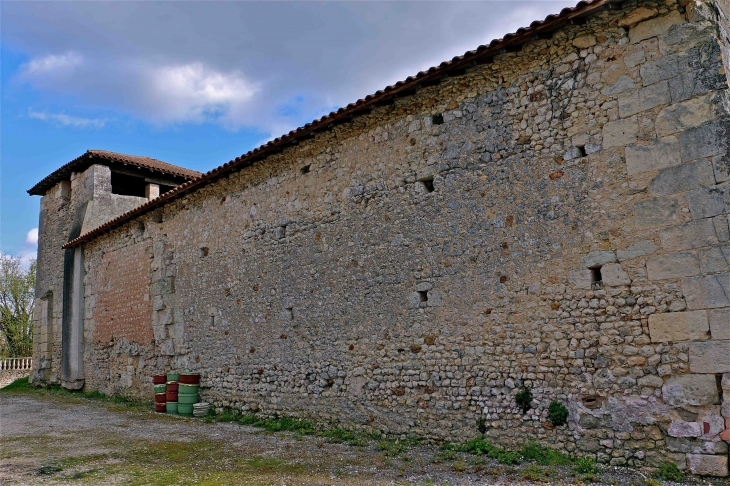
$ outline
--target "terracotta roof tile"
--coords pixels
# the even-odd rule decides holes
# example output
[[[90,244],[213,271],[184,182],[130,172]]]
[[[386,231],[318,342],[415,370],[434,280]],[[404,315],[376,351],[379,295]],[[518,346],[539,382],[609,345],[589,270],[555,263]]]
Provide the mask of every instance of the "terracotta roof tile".
[[[85,169],[87,166],[92,164],[95,157],[101,158],[107,161],[136,166],[161,172],[165,174],[181,178],[188,180],[200,177],[202,173],[184,168],[155,159],[149,157],[124,154],[102,150],[88,150],[84,154],[61,167],[43,179],[27,191],[32,195],[43,195],[51,187],[59,181],[68,178],[71,172],[78,172]]]
[[[63,248],[74,247],[114,228],[133,218],[170,202],[234,171],[253,164],[266,158],[266,152],[273,153],[296,142],[297,137],[307,136],[332,124],[380,102],[387,102],[400,92],[405,92],[418,87],[419,83],[439,80],[451,71],[462,70],[472,66],[473,62],[498,54],[505,48],[518,46],[536,39],[542,34],[552,32],[571,22],[606,8],[611,8],[613,4],[621,5],[622,0],[585,0],[577,3],[575,7],[561,9],[561,13],[548,15],[544,20],[533,21],[528,28],[520,28],[514,33],[507,34],[501,39],[492,40],[488,45],[482,45],[462,55],[441,63],[438,67],[432,67],[413,76],[376,92],[320,118],[250,151],[208,172],[198,179],[191,180],[155,199],[124,214],[65,244]]]

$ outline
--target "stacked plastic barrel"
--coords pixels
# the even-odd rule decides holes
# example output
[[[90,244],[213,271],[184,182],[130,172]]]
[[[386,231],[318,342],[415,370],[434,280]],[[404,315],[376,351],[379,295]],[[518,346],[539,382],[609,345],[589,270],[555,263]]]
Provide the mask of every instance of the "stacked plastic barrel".
[[[166,410],[168,414],[179,414],[178,403],[179,373],[175,372],[171,372],[166,375],[167,380],[166,385],[167,386],[166,393]]]
[[[160,413],[177,414],[185,416],[193,416],[196,410],[195,416],[201,416],[201,412],[207,413],[207,404],[203,404],[199,404],[199,391],[200,375],[195,373],[183,373],[171,372],[166,375],[154,375],[153,379],[155,394],[155,410]],[[205,405],[204,409],[199,405]],[[197,403],[199,407],[194,407]]]
[[[166,375],[154,375],[153,379],[155,398],[155,408],[156,412],[161,413],[166,413],[166,392],[167,388],[166,383]]]
[[[199,403],[199,391],[200,375],[192,373],[182,373],[180,376],[179,390],[178,395],[178,414],[192,417],[194,409],[193,405]]]

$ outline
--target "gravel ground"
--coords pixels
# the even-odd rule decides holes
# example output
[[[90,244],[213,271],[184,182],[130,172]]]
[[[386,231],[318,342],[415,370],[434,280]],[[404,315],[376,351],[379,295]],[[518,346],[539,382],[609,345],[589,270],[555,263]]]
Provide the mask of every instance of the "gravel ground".
[[[534,465],[504,466],[490,459],[459,453],[446,455],[434,446],[418,445],[391,457],[378,450],[375,442],[360,447],[327,442],[324,438],[284,433],[274,433],[232,423],[207,423],[201,420],[155,414],[145,408],[44,392],[2,391],[0,397],[0,483],[9,485],[84,484],[174,485],[181,484],[227,485],[232,484],[291,485],[437,484],[441,485],[586,484],[590,478],[574,474],[572,467],[539,467]],[[594,478],[595,484],[634,485],[667,485],[671,483],[648,480],[646,473],[625,469],[602,469]],[[691,480],[682,484],[730,484],[726,481]]]

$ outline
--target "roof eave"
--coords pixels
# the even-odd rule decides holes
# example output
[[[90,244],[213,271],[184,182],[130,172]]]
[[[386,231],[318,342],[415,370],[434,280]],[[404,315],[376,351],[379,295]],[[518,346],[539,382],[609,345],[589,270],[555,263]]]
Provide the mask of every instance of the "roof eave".
[[[236,170],[246,167],[297,143],[299,139],[312,136],[317,132],[330,129],[336,124],[346,121],[380,103],[389,102],[404,92],[411,91],[430,81],[439,82],[451,72],[466,69],[480,63],[474,61],[509,51],[511,47],[521,45],[539,39],[540,34],[554,32],[571,23],[583,23],[583,18],[615,5],[621,5],[626,0],[586,0],[578,2],[576,7],[563,9],[559,14],[550,15],[543,21],[533,21],[528,28],[520,28],[516,32],[490,42],[440,65],[406,79],[337,110],[271,141],[204,174],[200,177],[189,181],[157,198],[122,215],[75,239],[64,244],[62,248],[72,248],[92,239],[136,217],[160,207]]]

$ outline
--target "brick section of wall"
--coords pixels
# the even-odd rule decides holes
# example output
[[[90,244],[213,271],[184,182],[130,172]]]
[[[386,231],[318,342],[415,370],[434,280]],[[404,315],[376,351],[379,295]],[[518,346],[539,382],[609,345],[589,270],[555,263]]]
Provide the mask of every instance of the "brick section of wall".
[[[142,344],[150,343],[153,338],[151,320],[152,308],[149,296],[150,249],[141,245],[134,245],[104,254],[98,273],[99,290],[93,317],[96,323],[93,334],[93,342],[104,343],[124,338],[131,342]]]

